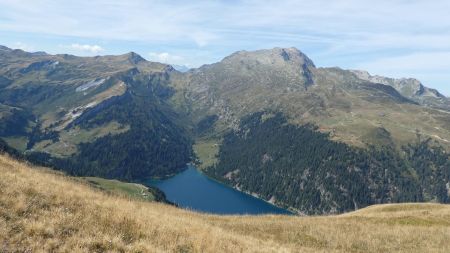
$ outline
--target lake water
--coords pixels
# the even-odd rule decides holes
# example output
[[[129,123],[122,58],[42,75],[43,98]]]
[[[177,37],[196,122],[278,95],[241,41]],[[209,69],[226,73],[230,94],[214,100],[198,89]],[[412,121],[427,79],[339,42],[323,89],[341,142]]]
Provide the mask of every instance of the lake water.
[[[200,172],[193,166],[189,166],[188,169],[168,179],[162,180],[153,180],[148,182],[149,185],[155,186],[164,192],[168,200],[175,203],[181,207],[203,212],[219,214],[291,214],[291,213],[252,196],[241,192],[213,180],[209,178]]]

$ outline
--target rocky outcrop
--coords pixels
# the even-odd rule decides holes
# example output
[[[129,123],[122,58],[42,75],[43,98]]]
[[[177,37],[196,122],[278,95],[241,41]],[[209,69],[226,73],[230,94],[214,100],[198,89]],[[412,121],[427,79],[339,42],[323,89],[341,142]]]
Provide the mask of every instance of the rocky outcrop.
[[[368,71],[356,70],[350,70],[357,78],[371,82],[381,84],[388,85],[396,89],[401,94],[407,98],[417,102],[421,104],[433,107],[444,109],[450,109],[450,100],[446,97],[434,89],[429,88],[423,85],[419,80],[412,78],[402,78],[398,79],[385,77],[377,75],[371,76]]]

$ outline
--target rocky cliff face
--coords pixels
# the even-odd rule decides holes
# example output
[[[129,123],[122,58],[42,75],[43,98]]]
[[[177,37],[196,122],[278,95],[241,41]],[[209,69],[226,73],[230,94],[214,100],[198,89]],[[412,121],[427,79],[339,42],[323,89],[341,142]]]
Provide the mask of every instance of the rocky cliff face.
[[[378,83],[388,85],[394,87],[398,91],[404,96],[424,105],[430,106],[443,109],[450,109],[450,100],[438,91],[434,89],[429,88],[423,85],[419,80],[412,78],[405,78],[397,79],[380,76],[376,75],[374,76],[370,75],[367,71],[355,70],[351,70],[352,73],[356,75],[360,79],[369,81],[373,83]]]

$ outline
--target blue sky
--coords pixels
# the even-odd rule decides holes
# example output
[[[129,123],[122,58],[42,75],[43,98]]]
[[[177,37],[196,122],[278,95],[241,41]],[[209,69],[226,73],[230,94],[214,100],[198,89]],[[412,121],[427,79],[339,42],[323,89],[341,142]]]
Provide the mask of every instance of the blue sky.
[[[232,0],[200,0],[194,1],[146,0],[108,1],[104,0],[72,1],[33,0],[28,1],[0,0],[0,44],[29,51],[45,51],[51,53],[68,53],[85,56],[126,53],[133,50],[149,60],[196,67],[202,64],[215,62],[236,51],[278,47],[296,47],[308,55],[320,67],[338,66],[344,68],[368,70],[372,74],[378,74],[393,77],[416,77],[426,85],[437,89],[450,96],[450,0],[380,0],[376,1],[356,0],[315,1],[291,0],[250,0],[246,1]]]

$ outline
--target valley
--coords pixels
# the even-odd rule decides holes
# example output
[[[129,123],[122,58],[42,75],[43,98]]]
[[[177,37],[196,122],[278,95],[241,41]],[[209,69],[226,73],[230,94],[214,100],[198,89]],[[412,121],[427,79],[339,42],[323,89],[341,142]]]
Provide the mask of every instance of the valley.
[[[98,0],[0,1],[0,253],[82,253],[170,253],[288,253],[292,252],[319,253],[450,253],[450,6],[450,1],[289,0],[187,1],[134,0],[124,1]]]

